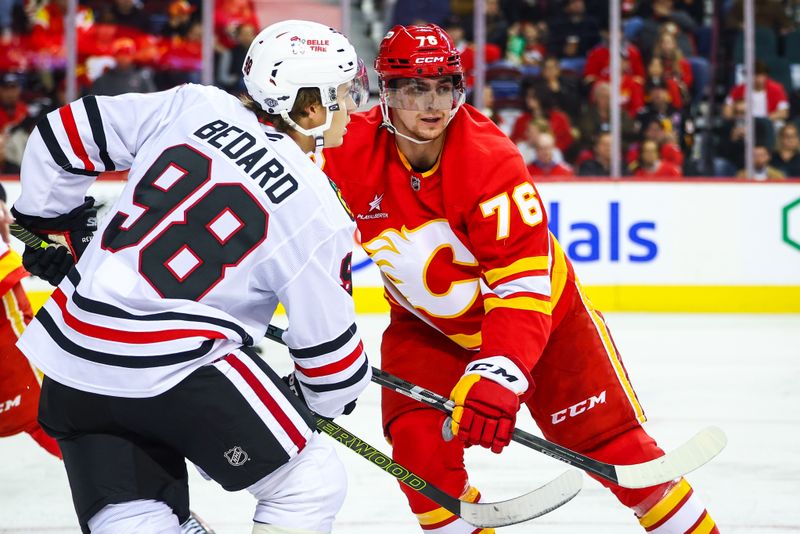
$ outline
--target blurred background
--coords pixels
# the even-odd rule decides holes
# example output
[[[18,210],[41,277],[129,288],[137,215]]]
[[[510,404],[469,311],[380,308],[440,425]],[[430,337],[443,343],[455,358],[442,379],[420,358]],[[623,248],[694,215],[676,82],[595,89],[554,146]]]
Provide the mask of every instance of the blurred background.
[[[547,204],[551,230],[560,239],[601,308],[626,311],[697,311],[800,312],[800,0],[299,0],[0,0],[0,175],[12,201],[17,194],[19,166],[27,138],[40,116],[86,94],[108,95],[162,90],[187,82],[213,84],[235,94],[243,90],[240,68],[250,43],[261,27],[282,19],[303,18],[325,23],[345,32],[370,66],[382,37],[391,25],[431,22],[444,26],[458,45],[467,74],[468,96],[517,145]],[[362,311],[385,311],[377,271],[364,256],[355,266],[367,296],[358,299]],[[100,177],[101,195],[112,204],[125,173]],[[376,102],[377,82],[370,68],[372,103]]]
[[[800,3],[796,0],[620,0],[610,3],[604,0],[333,0],[90,0],[0,0],[0,172],[14,174],[17,170],[26,137],[39,115],[86,93],[102,95],[162,90],[184,82],[212,83],[234,93],[243,89],[240,66],[250,42],[259,29],[282,18],[307,18],[328,24],[346,32],[369,63],[384,32],[394,24],[433,22],[445,28],[458,44],[468,73],[471,97],[520,148],[533,173],[542,176],[746,177],[758,180],[800,176],[800,141],[797,118],[800,113]],[[747,106],[746,73],[752,69],[752,105]],[[620,166],[611,157],[611,144],[618,148]],[[744,18],[749,3],[753,16]],[[754,24],[750,36],[746,19]],[[754,160],[748,173],[748,155]]]

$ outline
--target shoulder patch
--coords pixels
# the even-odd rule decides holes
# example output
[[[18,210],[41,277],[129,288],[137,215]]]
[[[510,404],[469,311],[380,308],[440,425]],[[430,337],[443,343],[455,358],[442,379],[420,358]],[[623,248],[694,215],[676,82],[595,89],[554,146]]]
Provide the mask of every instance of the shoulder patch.
[[[328,181],[335,193],[346,213],[347,213],[351,220],[355,221],[354,215],[353,213],[345,201],[338,186],[328,176]]]

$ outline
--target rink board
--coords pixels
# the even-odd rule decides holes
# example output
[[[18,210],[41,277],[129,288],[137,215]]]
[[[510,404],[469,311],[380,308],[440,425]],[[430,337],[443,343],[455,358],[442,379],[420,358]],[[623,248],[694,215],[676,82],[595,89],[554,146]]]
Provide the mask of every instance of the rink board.
[[[537,185],[548,215],[550,228],[572,261],[583,285],[596,306],[607,311],[723,312],[800,312],[800,183],[763,183],[736,181],[635,182],[607,180],[586,182],[547,182]],[[387,309],[377,269],[357,246],[353,261],[356,305],[359,312],[379,312]],[[89,192],[108,208],[119,194],[125,181],[98,181]],[[26,285],[36,305],[49,296],[49,285],[31,279]],[[3,180],[10,203],[19,194],[19,181]]]

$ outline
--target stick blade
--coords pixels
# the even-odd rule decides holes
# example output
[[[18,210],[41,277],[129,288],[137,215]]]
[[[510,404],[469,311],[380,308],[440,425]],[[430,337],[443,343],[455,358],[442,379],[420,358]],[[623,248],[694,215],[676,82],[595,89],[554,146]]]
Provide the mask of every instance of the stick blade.
[[[546,484],[528,493],[509,500],[492,503],[470,503],[461,501],[461,517],[469,523],[477,527],[484,528],[502,527],[519,523],[541,516],[561,506],[576,496],[581,491],[583,478],[581,471],[573,469],[565,472]]]
[[[700,467],[709,461],[722,451],[727,443],[727,438],[724,432],[717,427],[711,426],[700,431],[691,439],[676,449],[659,458],[643,463],[632,465],[620,465],[616,466],[617,479],[620,486],[628,488],[641,488],[653,486],[676,479]]]

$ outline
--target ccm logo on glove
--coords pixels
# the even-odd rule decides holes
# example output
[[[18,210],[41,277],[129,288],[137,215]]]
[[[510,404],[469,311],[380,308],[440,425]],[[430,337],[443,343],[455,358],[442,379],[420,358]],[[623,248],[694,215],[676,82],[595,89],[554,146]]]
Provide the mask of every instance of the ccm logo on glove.
[[[494,356],[473,361],[466,368],[465,373],[453,389],[450,396],[455,405],[451,415],[451,432],[464,442],[466,446],[480,445],[498,453],[510,443],[520,402],[532,394],[530,374],[506,356]]]

